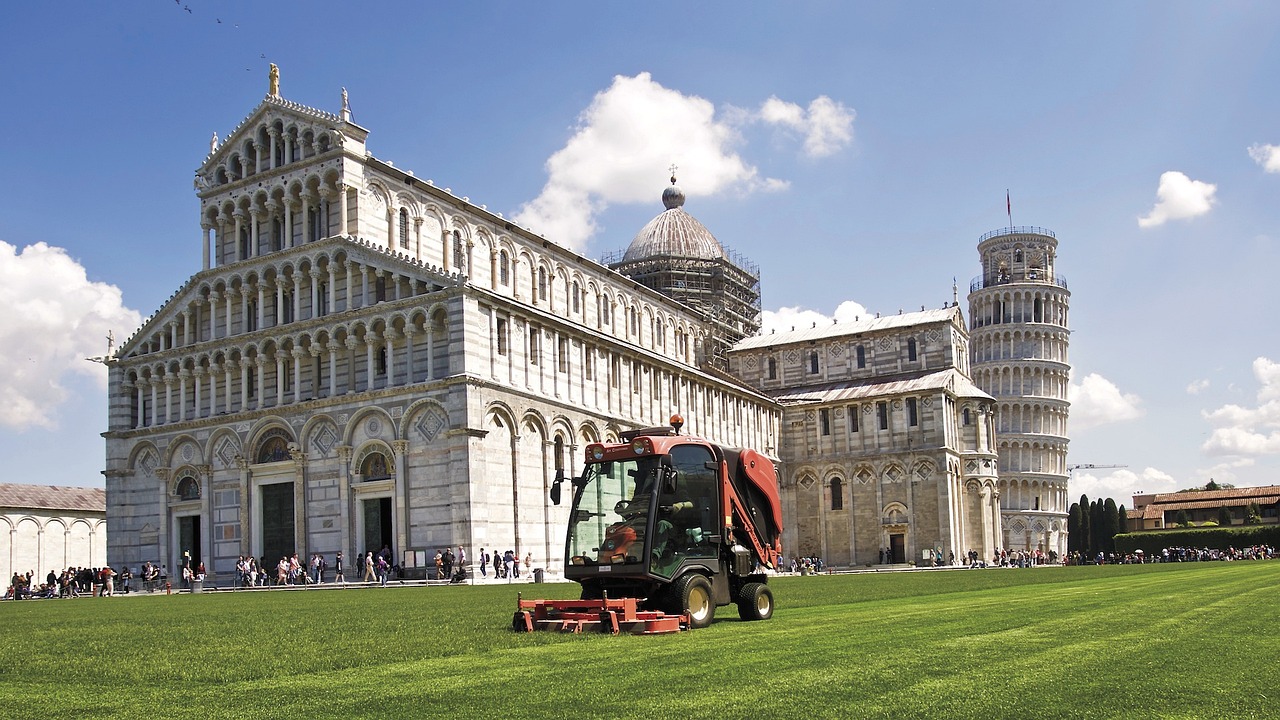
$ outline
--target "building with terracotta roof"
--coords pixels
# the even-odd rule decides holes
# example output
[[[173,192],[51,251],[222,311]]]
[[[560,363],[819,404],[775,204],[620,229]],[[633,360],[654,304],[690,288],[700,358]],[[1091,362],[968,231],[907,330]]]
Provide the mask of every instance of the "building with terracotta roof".
[[[50,570],[57,572],[68,567],[100,567],[106,563],[107,548],[106,525],[106,494],[104,489],[0,483],[0,577],[7,583],[14,573],[34,573],[34,582],[42,582]]]
[[[1249,506],[1256,504],[1259,508],[1261,524],[1280,524],[1280,486],[1273,486],[1152,494],[1138,494],[1133,496],[1133,509],[1127,516],[1130,531],[1163,529],[1176,525],[1179,512],[1185,511],[1191,523],[1218,522],[1223,508],[1230,514],[1233,526],[1246,523]]]

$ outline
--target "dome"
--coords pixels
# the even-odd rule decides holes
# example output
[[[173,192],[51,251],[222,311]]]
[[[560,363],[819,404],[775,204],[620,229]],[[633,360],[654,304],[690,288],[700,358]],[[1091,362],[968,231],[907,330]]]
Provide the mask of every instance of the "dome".
[[[720,259],[725,257],[723,247],[703,224],[683,210],[685,195],[676,185],[674,176],[672,184],[663,191],[662,199],[666,210],[649,222],[635,237],[625,252],[623,262],[631,262],[656,257],[668,256],[704,259]]]

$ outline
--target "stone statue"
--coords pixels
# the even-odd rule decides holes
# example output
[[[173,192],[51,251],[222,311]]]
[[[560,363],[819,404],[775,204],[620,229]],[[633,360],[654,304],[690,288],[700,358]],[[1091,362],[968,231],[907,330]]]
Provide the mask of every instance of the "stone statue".
[[[342,86],[342,109],[345,111],[349,111],[348,93],[346,88]]]
[[[218,135],[215,130],[212,135],[210,143],[210,154],[213,154],[217,149],[219,139]]]
[[[272,63],[270,64],[269,81],[269,95],[275,97],[279,97],[279,70],[276,64]]]

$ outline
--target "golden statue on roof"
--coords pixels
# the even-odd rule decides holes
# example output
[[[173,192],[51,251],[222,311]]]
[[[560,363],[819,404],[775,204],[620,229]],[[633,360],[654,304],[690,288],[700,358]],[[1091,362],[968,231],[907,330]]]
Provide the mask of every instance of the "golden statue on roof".
[[[269,81],[269,95],[273,97],[279,97],[279,70],[276,64],[272,63],[270,64]]]

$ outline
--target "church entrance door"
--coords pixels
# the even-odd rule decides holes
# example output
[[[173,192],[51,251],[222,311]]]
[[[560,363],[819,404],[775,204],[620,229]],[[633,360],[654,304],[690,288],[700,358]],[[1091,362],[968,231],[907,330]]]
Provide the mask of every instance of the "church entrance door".
[[[295,544],[294,509],[294,484],[291,482],[261,485],[261,510],[262,552],[268,567],[272,567],[282,558],[296,551]]]
[[[891,534],[889,539],[890,541],[890,562],[894,564],[901,564],[906,562],[905,551],[905,534]]]

